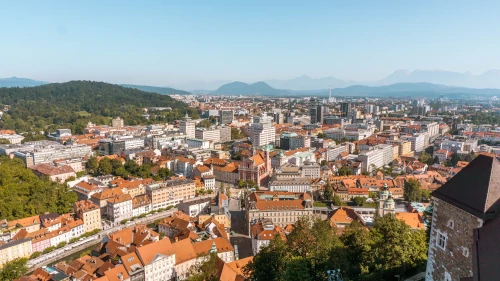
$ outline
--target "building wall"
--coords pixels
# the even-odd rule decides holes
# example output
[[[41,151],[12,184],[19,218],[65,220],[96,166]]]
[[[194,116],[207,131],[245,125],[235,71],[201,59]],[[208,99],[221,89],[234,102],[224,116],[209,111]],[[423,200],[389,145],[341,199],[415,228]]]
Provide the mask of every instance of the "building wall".
[[[445,277],[452,278],[448,280],[458,281],[461,278],[472,276],[472,244],[474,243],[473,234],[473,230],[482,226],[483,222],[482,220],[458,208],[439,199],[434,198],[434,205],[432,221],[431,235],[429,245],[428,259],[426,275],[426,280],[446,280]],[[444,249],[438,246],[438,234],[447,237]],[[453,222],[453,227],[449,226],[451,221]]]

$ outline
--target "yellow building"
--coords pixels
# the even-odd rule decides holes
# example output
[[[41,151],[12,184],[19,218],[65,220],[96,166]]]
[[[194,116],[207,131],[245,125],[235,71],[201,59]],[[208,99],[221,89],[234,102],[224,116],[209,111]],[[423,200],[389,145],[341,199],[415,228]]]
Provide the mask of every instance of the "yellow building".
[[[0,267],[4,267],[4,264],[15,259],[20,258],[29,257],[32,253],[32,249],[31,238],[20,239],[16,240],[0,245]]]
[[[102,229],[101,214],[101,208],[89,200],[83,200],[75,203],[74,207],[74,211],[76,215],[76,217],[82,219],[84,226],[84,231],[87,232],[92,231],[96,229]]]

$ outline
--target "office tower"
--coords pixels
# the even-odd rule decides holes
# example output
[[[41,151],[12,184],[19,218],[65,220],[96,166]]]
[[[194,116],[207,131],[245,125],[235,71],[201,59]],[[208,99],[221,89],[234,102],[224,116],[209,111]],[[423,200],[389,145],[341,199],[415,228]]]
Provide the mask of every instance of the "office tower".
[[[311,117],[311,124],[319,123],[323,123],[323,108],[322,103],[320,99],[313,98],[310,100],[309,107],[309,114]]]
[[[234,112],[231,110],[220,110],[219,117],[219,121],[221,125],[224,124],[232,123],[232,122],[234,118]]]
[[[342,103],[341,104],[341,117],[346,118],[348,118],[349,113],[351,110],[351,104],[346,102]]]

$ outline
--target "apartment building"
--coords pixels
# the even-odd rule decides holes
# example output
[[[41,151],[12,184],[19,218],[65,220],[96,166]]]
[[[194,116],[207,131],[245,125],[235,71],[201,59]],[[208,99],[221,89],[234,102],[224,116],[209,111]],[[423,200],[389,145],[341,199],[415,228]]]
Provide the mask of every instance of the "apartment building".
[[[252,145],[255,147],[262,146],[270,144],[274,144],[275,140],[276,128],[272,124],[272,117],[267,116],[265,113],[261,116],[253,116],[253,123],[250,125],[249,130],[250,132]]]
[[[29,257],[32,253],[32,247],[31,238],[25,238],[23,239],[13,240],[13,241],[0,245],[0,268],[4,266],[6,263],[18,258],[25,258]]]
[[[381,144],[376,146],[371,150],[363,152],[358,155],[358,159],[362,164],[362,172],[371,172],[375,169],[377,169],[391,162],[393,157],[393,150],[392,145]]]
[[[213,129],[197,128],[195,131],[195,137],[196,139],[212,141],[213,142],[220,142],[221,137],[220,134],[220,130],[218,129]]]
[[[195,121],[191,120],[186,111],[186,114],[184,118],[179,124],[179,131],[184,134],[187,138],[194,138],[195,136]]]
[[[174,271],[176,260],[172,245],[169,239],[161,239],[161,240],[136,248],[136,254],[142,263],[144,270],[144,280],[153,281],[160,281],[171,280],[174,276],[175,272]]]
[[[266,218],[276,225],[283,227],[296,222],[300,217],[313,215],[313,201],[311,197],[308,193],[296,192],[257,191],[256,191],[249,194],[245,199],[247,208],[245,209],[247,222],[250,236],[251,226],[258,218]]]
[[[234,112],[231,110],[220,110],[219,117],[219,121],[221,125],[223,124],[227,124],[232,123],[232,122],[234,118]]]
[[[123,193],[121,188],[107,188],[105,189],[104,189],[100,192],[95,193],[90,197],[90,201],[91,201],[101,209],[101,216],[103,216],[107,215],[107,201],[119,195],[122,195]]]
[[[191,180],[166,180],[168,181],[159,182],[151,184],[146,187],[146,193],[150,197],[153,211],[160,208],[165,208],[169,206],[178,204],[184,200],[189,199],[195,197],[196,188],[195,187],[195,182]]]
[[[231,141],[232,137],[231,136],[231,127],[225,126],[220,126],[218,127],[220,138],[220,142],[226,142]]]
[[[401,136],[400,138],[407,141],[411,142],[411,150],[416,152],[420,152],[424,150],[426,144],[425,139],[426,139],[426,135],[424,134],[414,134],[410,136]]]
[[[88,200],[79,201],[75,202],[74,207],[75,216],[83,221],[84,227],[84,232],[88,232],[97,229],[102,229],[101,210],[99,206]]]
[[[133,212],[133,208],[132,197],[128,194],[121,194],[107,200],[107,215],[110,220],[114,222],[119,222],[132,217]]]
[[[132,208],[133,206],[132,215],[134,217],[139,216],[143,214],[149,213],[152,209],[151,201],[147,195],[148,194],[143,194],[145,195],[140,195],[132,198]]]
[[[211,199],[210,197],[206,197],[208,198],[203,198],[191,200],[185,200],[178,205],[178,210],[183,212],[191,217],[195,217],[201,214],[206,213],[207,210],[210,205]]]
[[[273,240],[276,236],[281,237],[284,241],[285,235],[283,228],[276,226],[268,219],[262,219],[257,222],[251,226],[251,232],[252,230],[251,236],[253,256],[257,255],[262,247],[269,245],[271,240]]]

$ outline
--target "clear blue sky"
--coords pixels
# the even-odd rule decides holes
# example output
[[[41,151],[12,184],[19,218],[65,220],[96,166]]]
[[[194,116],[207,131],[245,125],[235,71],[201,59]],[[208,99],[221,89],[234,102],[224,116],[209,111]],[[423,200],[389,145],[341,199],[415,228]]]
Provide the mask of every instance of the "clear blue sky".
[[[481,73],[487,70],[500,68],[500,1],[426,1],[422,0],[398,1],[164,1],[0,1],[0,77],[18,76],[54,82],[81,79],[155,85],[167,85],[189,80],[237,80],[249,82],[275,78],[290,78],[306,74],[313,77],[334,76],[342,79],[365,80],[379,79],[398,69],[434,69]]]

